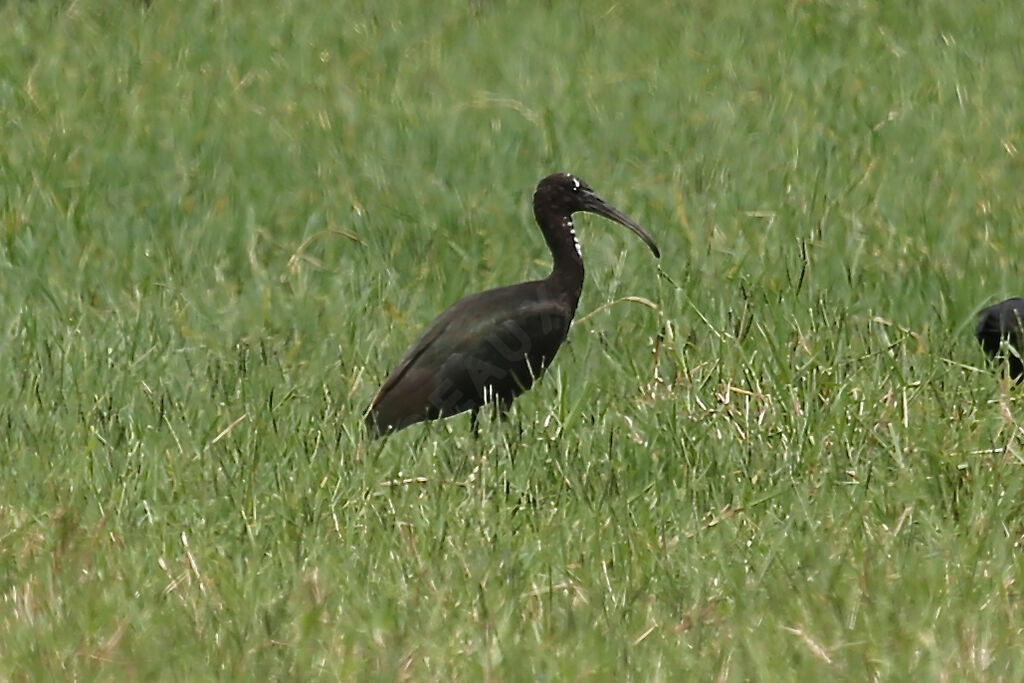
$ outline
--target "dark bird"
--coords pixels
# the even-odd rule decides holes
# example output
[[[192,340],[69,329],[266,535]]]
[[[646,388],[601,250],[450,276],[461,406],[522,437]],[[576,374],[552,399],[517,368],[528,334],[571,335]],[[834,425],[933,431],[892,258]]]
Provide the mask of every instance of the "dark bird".
[[[580,298],[584,277],[583,255],[572,222],[573,212],[592,212],[619,223],[636,233],[658,258],[661,254],[653,240],[637,223],[600,198],[588,185],[569,173],[559,173],[540,180],[533,197],[534,215],[553,257],[553,269],[547,278],[503,287],[468,296],[445,310],[411,346],[373,398],[365,417],[369,431],[379,437],[422,421],[440,419],[471,410],[475,430],[479,408],[492,403],[503,416],[514,398],[531,387],[550,364],[567,335]]]
[[[1024,352],[1024,298],[1011,298],[986,308],[980,312],[975,334],[987,354],[994,358],[1002,358],[1001,347],[1005,339],[1014,348],[1006,354],[1010,376],[1019,382],[1024,378],[1024,363],[1020,357]]]

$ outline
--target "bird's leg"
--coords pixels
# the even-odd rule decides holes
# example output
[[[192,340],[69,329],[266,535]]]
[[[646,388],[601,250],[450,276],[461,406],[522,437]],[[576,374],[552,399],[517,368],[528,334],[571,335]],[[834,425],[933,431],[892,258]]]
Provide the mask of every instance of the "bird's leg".
[[[512,403],[511,399],[506,399],[495,397],[485,402],[485,406],[491,406],[494,410],[492,419],[499,419],[505,422]],[[480,422],[480,413],[483,406],[479,406],[471,409],[471,428],[475,437],[479,437],[481,433]]]
[[[475,438],[479,438],[480,434],[479,421],[479,407],[471,408],[471,429]]]
[[[501,420],[504,425],[508,424],[509,419],[508,415],[512,404],[512,398],[500,399],[495,405],[497,417]],[[522,415],[519,415],[516,421],[516,428],[517,438],[512,442],[518,444],[523,442],[523,430]],[[515,459],[515,452],[510,453],[513,464]]]
[[[509,420],[509,413],[512,403],[512,398],[499,399],[495,404],[496,417],[507,427]],[[513,443],[521,443],[524,437],[523,418],[521,413],[515,421],[516,435]]]
[[[494,401],[495,417],[505,422],[508,418],[508,413],[511,407],[512,401],[511,399],[499,398]]]

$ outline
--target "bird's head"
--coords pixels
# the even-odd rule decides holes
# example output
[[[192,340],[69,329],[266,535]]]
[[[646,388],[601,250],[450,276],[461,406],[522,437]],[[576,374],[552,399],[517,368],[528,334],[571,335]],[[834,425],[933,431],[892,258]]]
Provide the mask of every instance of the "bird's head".
[[[656,257],[660,257],[660,252],[653,240],[637,223],[598,196],[590,186],[580,179],[570,173],[558,173],[549,176],[540,181],[534,195],[534,206],[537,213],[554,214],[568,216],[576,212],[590,212],[612,220],[630,229],[644,241]]]

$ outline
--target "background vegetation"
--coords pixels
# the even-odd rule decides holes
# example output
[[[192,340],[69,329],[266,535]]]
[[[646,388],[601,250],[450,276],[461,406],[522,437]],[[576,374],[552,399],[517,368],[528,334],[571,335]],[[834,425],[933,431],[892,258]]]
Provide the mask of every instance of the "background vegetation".
[[[1016,261],[1024,249],[1023,4],[949,1],[453,2],[31,2],[0,4],[0,387],[0,679],[101,679],[810,680],[1019,680],[1024,674],[1021,601],[1024,482],[1020,393],[987,368],[970,332],[982,304],[1024,291]],[[362,436],[360,414],[383,377],[424,324],[462,294],[545,274],[550,264],[528,204],[536,180],[552,171],[573,170],[652,232],[664,252],[659,263],[628,232],[594,217],[578,220],[589,272],[576,326],[548,377],[517,402],[510,425],[488,423],[476,441],[465,417],[409,429],[381,443]]]

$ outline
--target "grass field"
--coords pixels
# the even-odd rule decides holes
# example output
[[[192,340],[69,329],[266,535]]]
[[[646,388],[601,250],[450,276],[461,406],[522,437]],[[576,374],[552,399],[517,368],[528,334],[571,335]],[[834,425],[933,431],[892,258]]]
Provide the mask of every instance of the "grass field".
[[[1017,261],[1024,250],[1024,5],[1007,2],[521,2],[152,2],[8,2],[0,4],[0,315],[0,680],[1021,680],[1024,676],[1024,397],[987,366],[971,335],[977,309],[1024,290]],[[475,440],[464,415],[373,442],[362,435],[361,410],[421,327],[463,294],[546,274],[551,265],[528,204],[536,180],[561,169],[577,173],[652,233],[664,253],[659,262],[628,232],[596,217],[577,220],[589,270],[576,325],[550,373],[514,406],[509,424],[490,421]]]

